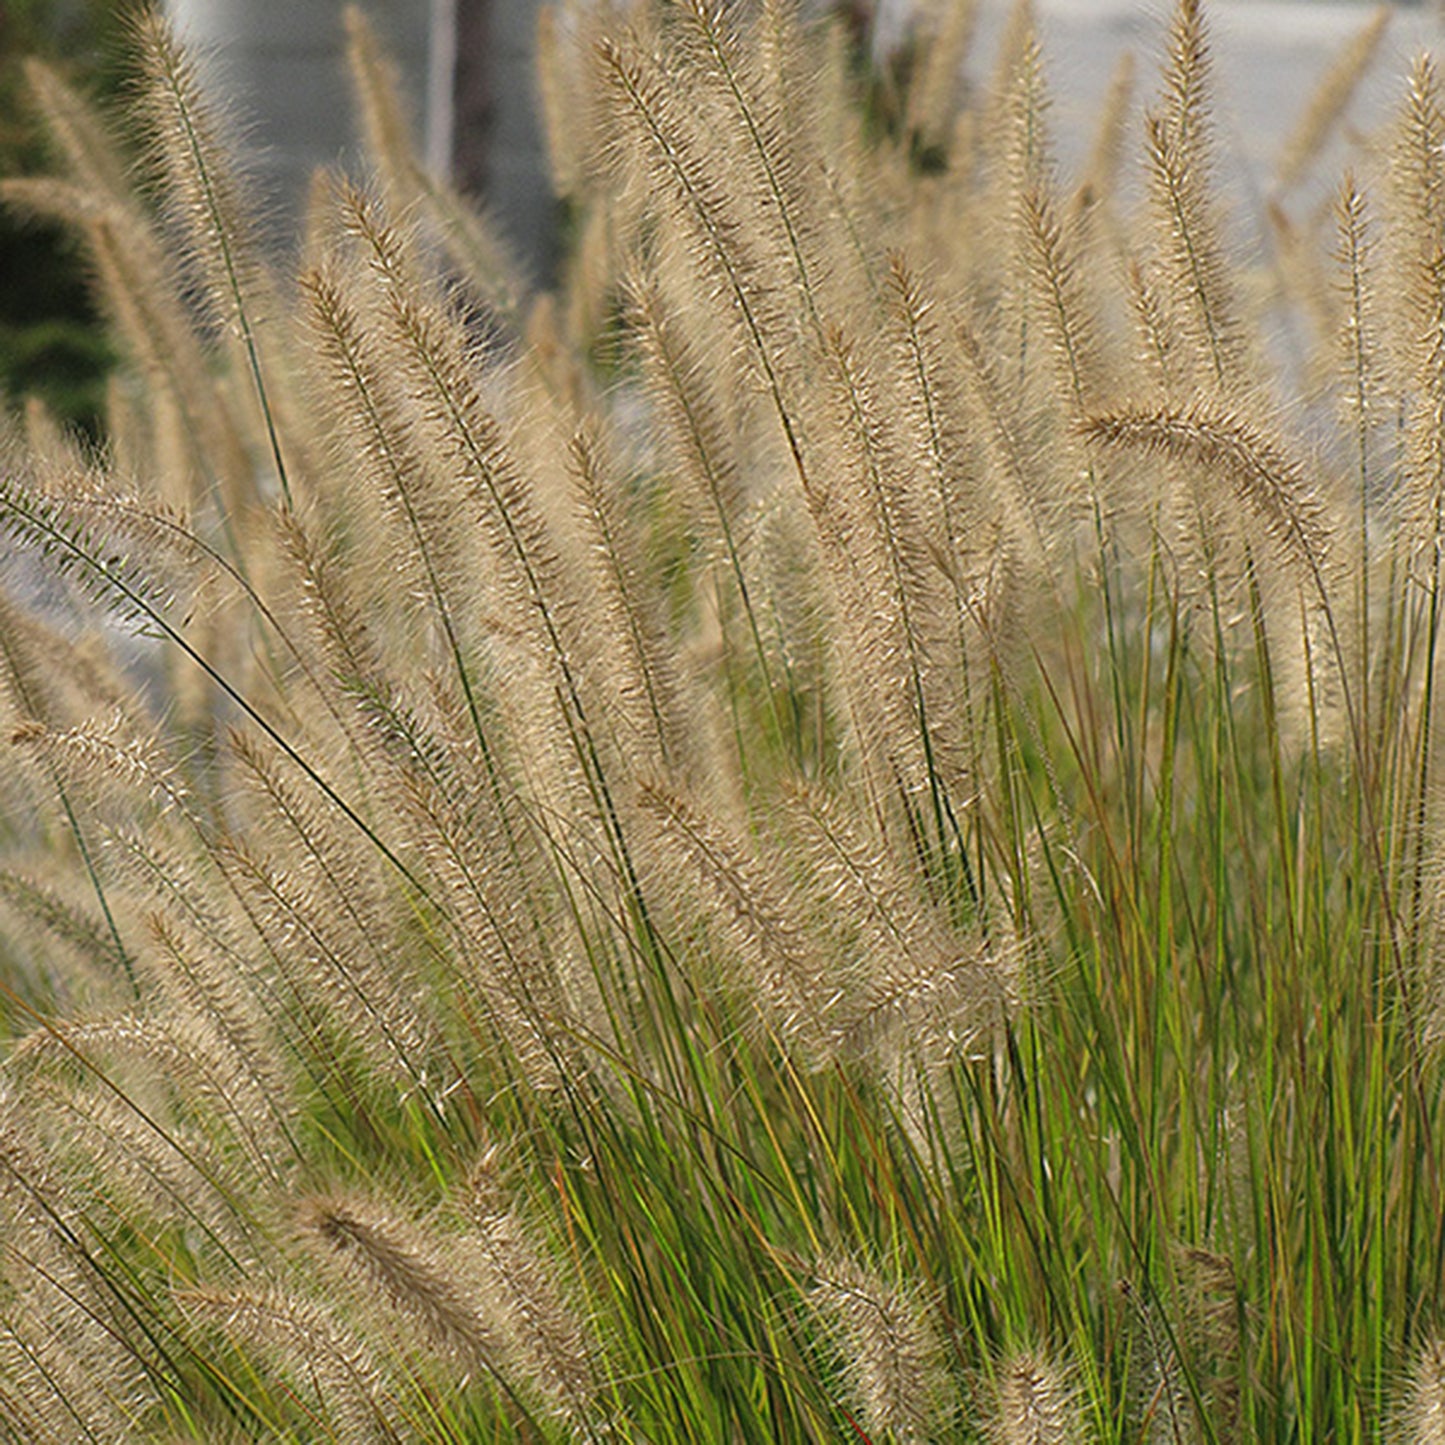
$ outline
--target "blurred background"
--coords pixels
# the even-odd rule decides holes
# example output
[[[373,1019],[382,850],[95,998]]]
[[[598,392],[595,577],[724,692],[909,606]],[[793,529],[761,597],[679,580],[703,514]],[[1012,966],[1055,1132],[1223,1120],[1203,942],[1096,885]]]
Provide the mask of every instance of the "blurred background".
[[[36,390],[62,417],[90,425],[100,403],[100,387],[111,358],[91,303],[79,252],[59,228],[26,223],[0,209],[0,400]],[[41,54],[62,63],[67,73],[98,95],[113,95],[120,82],[121,16],[111,0],[0,0],[0,175],[24,174],[45,168],[45,151],[26,107],[23,61],[28,54]]]
[[[546,285],[556,258],[558,217],[546,174],[533,65],[540,0],[365,0],[362,6],[388,44],[413,102],[414,133],[431,166],[483,201],[533,280]],[[205,51],[207,81],[228,97],[245,157],[279,246],[285,245],[314,167],[353,161],[355,125],[343,67],[342,0],[168,0],[181,31]],[[1377,7],[1348,0],[1209,0],[1205,9],[1216,57],[1217,115],[1224,170],[1252,215],[1264,215],[1279,149],[1331,60],[1368,22]],[[0,389],[14,397],[36,391],[62,418],[95,431],[109,357],[87,294],[83,265],[62,234],[0,215]],[[1035,9],[1054,101],[1053,126],[1064,168],[1085,155],[1097,110],[1122,54],[1137,58],[1136,103],[1147,101],[1169,7],[1165,0],[1036,0]],[[45,158],[25,109],[22,58],[41,53],[94,95],[112,99],[124,81],[124,5],[112,0],[0,0],[0,173],[43,170]],[[1445,38],[1440,4],[1398,6],[1336,148],[1385,117],[1411,55]],[[877,60],[907,49],[919,0],[838,0]],[[966,82],[987,83],[997,38],[1012,6],[1009,0],[978,0],[978,30]],[[1338,167],[1326,155],[1319,172],[1328,179]]]

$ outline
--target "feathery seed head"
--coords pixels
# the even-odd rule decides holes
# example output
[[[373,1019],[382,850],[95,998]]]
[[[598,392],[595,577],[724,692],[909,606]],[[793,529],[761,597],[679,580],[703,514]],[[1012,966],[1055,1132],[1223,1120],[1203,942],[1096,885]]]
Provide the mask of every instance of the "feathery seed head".
[[[315,1197],[303,1202],[298,1219],[304,1235],[323,1247],[350,1272],[380,1293],[400,1314],[413,1320],[433,1346],[461,1360],[468,1368],[493,1369],[505,1345],[498,1322],[479,1296],[476,1281],[459,1269],[455,1257],[409,1224],[368,1202],[330,1197]]]
[[[302,1389],[315,1390],[319,1411],[350,1439],[388,1441],[396,1439],[390,1420],[396,1412],[384,1374],[368,1347],[328,1309],[301,1296],[276,1288],[221,1289],[198,1287],[174,1291],[177,1302],[190,1321],[214,1324],[236,1343],[277,1361]]]
[[[942,1351],[929,1320],[926,1304],[914,1289],[889,1282],[853,1258],[841,1256],[820,1264],[809,1301],[834,1338],[852,1399],[868,1431],[904,1443],[931,1440],[953,1409],[952,1391],[941,1362]]]
[[[1077,1396],[1066,1369],[1054,1360],[1035,1353],[1018,1354],[1003,1363],[998,1371],[996,1412],[992,1420],[991,1437],[998,1445],[1080,1445],[1085,1437]]]
[[[1400,1440],[1411,1445],[1445,1445],[1445,1347],[1439,1340],[1429,1340],[1417,1353],[1400,1412]]]

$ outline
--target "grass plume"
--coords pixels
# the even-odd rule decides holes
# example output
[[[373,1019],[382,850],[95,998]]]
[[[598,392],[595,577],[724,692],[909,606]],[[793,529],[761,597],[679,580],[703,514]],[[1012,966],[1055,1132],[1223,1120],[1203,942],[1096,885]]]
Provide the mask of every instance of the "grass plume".
[[[1267,303],[1219,194],[1205,5],[1177,0],[1142,125],[1120,70],[1082,174],[1055,159],[1045,49],[1026,0],[988,56],[972,4],[931,7],[895,57],[876,56],[849,18],[775,0],[643,0],[622,9],[566,3],[542,20],[545,101],[570,250],[550,292],[530,292],[493,225],[414,155],[392,69],[359,10],[343,21],[368,173],[317,177],[295,275],[270,248],[195,62],[155,11],[138,18],[139,88],[106,118],[46,68],[28,72],[57,173],[0,182],[0,202],[75,229],[121,358],[101,444],[71,438],[32,403],[0,442],[0,1434],[19,1440],[874,1442],[1435,1438],[1443,1096],[1438,659],[1445,397],[1444,122],[1434,63],[1415,64],[1383,146],[1355,153],[1327,211],[1295,214],[1339,147],[1383,18],[1359,32],[1281,157]]]

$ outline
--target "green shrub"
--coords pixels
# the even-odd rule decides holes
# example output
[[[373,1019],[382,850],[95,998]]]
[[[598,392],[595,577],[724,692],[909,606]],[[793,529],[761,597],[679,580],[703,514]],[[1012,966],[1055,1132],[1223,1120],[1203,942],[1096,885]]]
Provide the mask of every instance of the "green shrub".
[[[104,407],[104,388],[112,357],[91,297],[87,294],[83,261],[59,224],[37,225],[24,217],[0,211],[0,389],[8,399],[30,394],[41,396],[63,421],[95,430]],[[0,175],[43,171],[47,159],[43,139],[26,97],[26,57],[43,56],[62,64],[68,77],[112,98],[120,83],[118,65],[124,8],[105,0],[11,0],[0,15]]]

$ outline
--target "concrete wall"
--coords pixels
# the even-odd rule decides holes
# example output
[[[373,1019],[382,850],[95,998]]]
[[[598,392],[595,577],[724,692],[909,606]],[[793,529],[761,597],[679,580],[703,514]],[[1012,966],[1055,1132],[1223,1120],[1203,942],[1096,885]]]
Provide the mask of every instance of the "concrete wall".
[[[363,0],[363,7],[398,63],[412,105],[415,135],[433,169],[452,171],[460,184],[481,196],[533,275],[545,276],[550,256],[553,214],[533,79],[536,20],[542,0]],[[276,234],[290,235],[312,171],[317,165],[356,162],[354,114],[344,69],[343,0],[168,0],[181,33],[211,53],[206,72],[220,93],[233,98],[244,127],[247,159],[277,212]]]
[[[363,7],[387,40],[413,100],[418,136],[433,167],[450,169],[459,185],[482,198],[534,278],[546,281],[552,260],[554,206],[545,173],[533,64],[537,15],[545,0],[363,0]],[[342,65],[341,0],[168,0],[185,32],[216,51],[218,82],[251,124],[252,160],[283,212],[278,234],[286,234],[314,166],[354,159],[352,110]],[[1276,151],[1330,60],[1367,17],[1371,7],[1360,0],[1211,0],[1205,11],[1217,59],[1219,132],[1226,179],[1255,192],[1265,191]],[[1125,47],[1137,52],[1140,96],[1151,96],[1169,0],[1035,0],[1055,106],[1053,125],[1065,164],[1082,158],[1114,60]],[[1375,123],[1400,94],[1399,77],[1416,47],[1445,44],[1437,0],[1399,14],[1355,113],[1358,125]],[[984,80],[1008,0],[982,0],[979,43],[970,70]],[[918,0],[877,0],[881,40],[901,33]]]
[[[207,80],[231,101],[241,127],[246,159],[272,203],[291,219],[296,215],[315,166],[355,160],[353,108],[344,71],[343,0],[170,0],[169,7],[181,34],[204,49]],[[429,0],[371,0],[365,7],[401,67],[411,96],[423,97],[427,79],[431,24]]]
[[[537,19],[546,0],[449,0],[455,15],[454,124],[451,152],[455,182],[467,193],[483,198],[532,279],[547,283],[555,257],[555,203],[550,187],[535,75]]]

